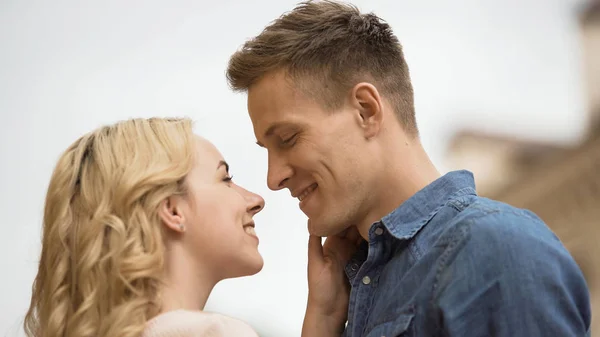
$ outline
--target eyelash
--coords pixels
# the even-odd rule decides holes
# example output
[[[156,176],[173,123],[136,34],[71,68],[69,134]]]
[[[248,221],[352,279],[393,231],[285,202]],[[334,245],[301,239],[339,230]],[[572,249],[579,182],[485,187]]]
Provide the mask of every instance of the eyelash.
[[[231,182],[233,179],[233,175],[231,175],[226,177],[222,180],[225,182]]]
[[[297,134],[294,134],[294,135],[286,139],[281,141],[281,144],[284,145],[288,145],[296,138]]]

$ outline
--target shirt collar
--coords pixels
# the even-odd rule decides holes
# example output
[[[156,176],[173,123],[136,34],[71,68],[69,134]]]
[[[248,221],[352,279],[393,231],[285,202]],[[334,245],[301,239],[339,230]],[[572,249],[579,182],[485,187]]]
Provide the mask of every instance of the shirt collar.
[[[451,171],[434,181],[416,193],[393,211],[382,218],[381,222],[394,238],[407,240],[411,238],[451,199],[462,195],[471,194],[475,194],[475,186],[473,174],[467,170]]]
[[[451,200],[458,197],[471,194],[476,195],[473,173],[464,170],[450,172],[439,178],[419,191],[403,203],[393,211],[371,226],[368,236],[372,239],[376,237],[375,231],[377,230],[379,224],[383,224],[392,237],[399,240],[408,240],[414,237],[418,231],[424,227],[439,211],[443,207]],[[364,240],[358,250],[345,267],[346,276],[352,281],[363,262],[367,259],[369,243]]]

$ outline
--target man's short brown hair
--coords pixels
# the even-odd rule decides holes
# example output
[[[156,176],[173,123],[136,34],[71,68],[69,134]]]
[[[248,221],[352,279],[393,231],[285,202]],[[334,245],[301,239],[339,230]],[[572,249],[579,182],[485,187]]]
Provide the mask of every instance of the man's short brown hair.
[[[326,109],[333,110],[340,107],[348,90],[358,83],[364,81],[373,83],[384,97],[391,103],[399,120],[406,131],[418,136],[414,108],[413,91],[408,68],[399,42],[389,25],[373,13],[363,14],[354,5],[332,1],[307,1],[301,3],[291,11],[276,19],[257,36],[247,41],[230,59],[226,75],[231,88],[236,91],[245,91],[267,73],[282,70],[293,80],[295,86],[307,94],[314,96]]]

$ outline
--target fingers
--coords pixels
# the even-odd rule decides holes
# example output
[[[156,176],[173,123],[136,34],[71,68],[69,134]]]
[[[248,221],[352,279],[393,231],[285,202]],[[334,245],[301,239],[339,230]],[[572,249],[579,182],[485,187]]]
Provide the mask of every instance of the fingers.
[[[322,264],[324,260],[323,248],[321,240],[321,237],[310,235],[308,245],[308,261],[309,265],[314,264]]]
[[[363,240],[363,239],[359,232],[357,227],[355,226],[350,226],[343,231],[333,236],[340,238],[341,239],[347,240],[358,246]]]
[[[363,239],[362,238],[356,226],[350,226],[346,231],[345,235],[346,239],[354,243],[358,242]]]
[[[344,264],[350,259],[357,249],[357,245],[353,242],[345,238],[341,238],[335,236],[326,238],[325,244],[323,250],[323,254],[329,256],[334,257],[339,263]]]
[[[311,235],[309,237],[308,250],[308,258],[309,268],[316,268],[323,265],[327,259],[332,259],[343,265],[349,261],[354,253],[357,251],[358,246],[363,240],[356,226],[351,226],[337,235],[331,236],[326,239],[324,244],[322,244],[322,238],[317,236]]]
[[[347,233],[348,233],[351,227],[349,227],[347,228],[341,232],[337,234],[334,235],[341,238],[345,238],[347,237]]]
[[[345,241],[340,244],[338,256],[339,256],[340,260],[343,264],[347,263],[352,257],[357,250],[357,246],[354,242],[350,241]]]

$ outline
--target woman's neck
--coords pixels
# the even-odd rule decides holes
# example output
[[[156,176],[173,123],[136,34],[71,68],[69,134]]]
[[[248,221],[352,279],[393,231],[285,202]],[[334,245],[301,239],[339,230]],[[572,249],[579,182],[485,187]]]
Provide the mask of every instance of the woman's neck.
[[[166,266],[166,284],[162,290],[161,299],[162,303],[161,312],[165,312],[182,309],[194,311],[203,310],[210,294],[215,285],[219,280],[210,274],[207,268],[202,268],[194,263],[192,259],[187,256],[182,248],[179,252],[176,247],[167,254]]]

